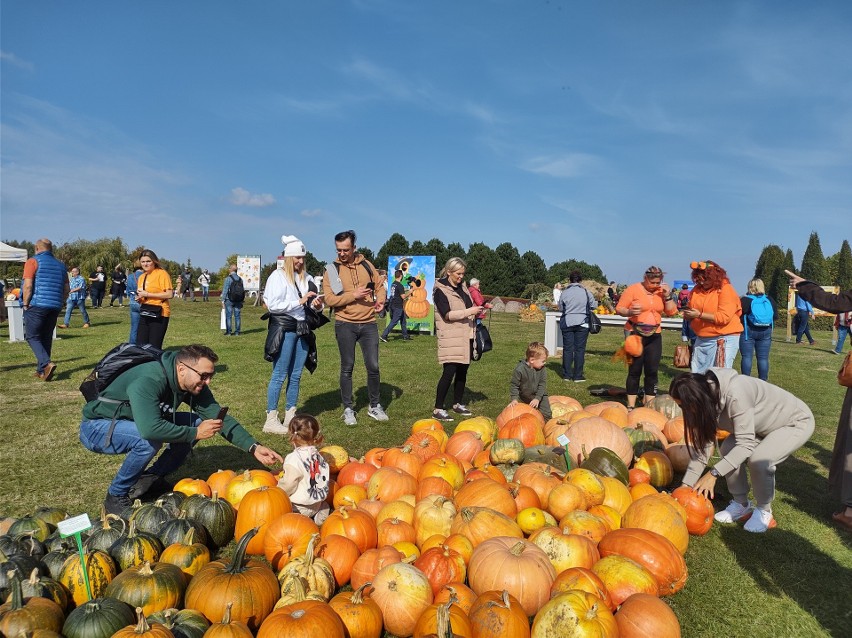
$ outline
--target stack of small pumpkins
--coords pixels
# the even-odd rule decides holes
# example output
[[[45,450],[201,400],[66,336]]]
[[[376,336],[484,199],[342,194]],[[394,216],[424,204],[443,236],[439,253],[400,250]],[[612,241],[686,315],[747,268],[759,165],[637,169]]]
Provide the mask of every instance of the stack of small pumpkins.
[[[79,555],[51,529],[65,512],[46,509],[18,521],[5,520],[0,545],[0,586],[10,599],[0,610],[0,634],[62,636],[69,638],[201,636],[378,637],[385,631],[396,636],[446,636],[493,637],[680,636],[679,622],[663,598],[684,587],[688,573],[684,557],[690,534],[705,534],[712,523],[713,505],[687,487],[663,494],[680,464],[670,448],[682,445],[683,423],[672,400],[661,396],[651,406],[630,411],[614,401],[585,406],[568,397],[551,397],[553,416],[549,421],[525,404],[508,405],[495,420],[480,416],[461,421],[451,435],[433,418],[417,421],[400,447],[370,449],[362,459],[353,459],[338,445],[321,449],[335,477],[329,499],[334,509],[321,525],[294,511],[272,472],[219,470],[205,479],[185,479],[156,503],[137,503],[128,521],[104,513],[85,539],[85,569],[94,599],[89,601]],[[212,560],[235,537],[238,543],[228,559]],[[557,443],[562,433],[570,439],[566,447]]]

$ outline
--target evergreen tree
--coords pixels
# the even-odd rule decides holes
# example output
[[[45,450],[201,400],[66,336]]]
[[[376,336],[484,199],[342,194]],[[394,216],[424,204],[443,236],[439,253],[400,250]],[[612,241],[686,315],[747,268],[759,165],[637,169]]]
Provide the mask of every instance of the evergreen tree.
[[[768,297],[775,302],[778,308],[786,308],[787,301],[788,279],[784,272],[786,260],[783,250],[775,244],[771,244],[764,247],[756,263],[754,277],[763,280]],[[792,252],[789,258],[792,262]]]
[[[447,248],[442,241],[436,238],[432,238],[425,244],[425,254],[430,255],[434,255],[436,259],[436,265],[440,265],[443,266],[450,257]]]
[[[803,256],[800,276],[819,285],[828,285],[829,281],[824,257],[817,232],[812,232],[809,239],[808,245]]]
[[[497,287],[497,283],[503,279],[500,269],[501,265],[493,250],[484,243],[477,242],[470,245],[466,259],[467,267],[466,279],[468,280],[473,277],[481,281],[480,287],[483,293],[498,296],[507,296],[507,292]],[[436,269],[440,271],[444,264],[439,264]]]
[[[459,242],[453,242],[448,244],[446,250],[446,256],[445,261],[452,257],[459,257],[466,261],[467,259],[467,253]]]
[[[842,244],[838,259],[837,276],[834,283],[839,286],[841,291],[845,291],[852,290],[852,251],[848,240],[844,240]]]
[[[394,256],[403,256],[411,254],[408,240],[404,236],[399,233],[393,233],[377,252],[375,265],[379,268],[387,268],[389,257]]]
[[[494,252],[499,264],[496,273],[495,288],[502,291],[500,294],[519,298],[527,284],[531,283],[526,263],[521,257],[517,249],[511,243],[505,242],[497,246]]]
[[[572,259],[553,264],[548,270],[548,281],[556,282],[559,281],[567,281],[571,272],[575,271],[579,271],[583,279],[593,280],[606,285],[608,281],[599,266],[586,263],[585,261],[580,261]]]
[[[366,247],[359,247],[357,248],[357,252],[364,256],[365,260],[366,259],[376,266],[376,268],[384,269],[387,265],[380,265],[376,264],[374,252],[370,248]]]
[[[532,251],[526,251],[521,257],[526,265],[529,281],[526,283],[540,283],[545,284],[552,289],[552,285],[547,280],[547,268],[545,263],[538,254]]]
[[[426,244],[419,240],[415,240],[411,245],[409,254],[414,255],[425,255],[430,254],[427,248]],[[440,262],[435,261],[439,264]]]

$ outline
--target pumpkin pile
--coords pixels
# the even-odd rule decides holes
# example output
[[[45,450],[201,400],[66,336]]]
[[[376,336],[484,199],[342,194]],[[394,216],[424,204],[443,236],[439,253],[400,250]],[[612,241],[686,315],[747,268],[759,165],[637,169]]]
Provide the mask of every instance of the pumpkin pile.
[[[335,477],[328,497],[334,509],[321,525],[296,512],[272,472],[219,470],[206,479],[185,479],[155,503],[136,503],[128,520],[103,513],[85,538],[85,560],[54,529],[66,513],[47,507],[24,519],[0,519],[0,596],[0,634],[75,638],[245,636],[379,637],[384,630],[395,636],[490,637],[680,636],[679,620],[661,598],[677,593],[687,582],[685,555],[690,535],[706,534],[713,522],[713,507],[707,499],[683,486],[669,495],[661,491],[684,466],[682,417],[673,401],[661,395],[649,406],[629,411],[613,401],[584,406],[569,397],[550,397],[554,417],[546,422],[539,412],[523,404],[510,405],[494,420],[480,416],[461,421],[450,436],[434,418],[417,421],[401,447],[375,448],[356,461],[339,445],[321,448]],[[216,559],[218,551],[236,538],[236,546],[229,558]],[[571,440],[561,453],[555,450],[563,433]],[[84,571],[94,599],[88,600]]]

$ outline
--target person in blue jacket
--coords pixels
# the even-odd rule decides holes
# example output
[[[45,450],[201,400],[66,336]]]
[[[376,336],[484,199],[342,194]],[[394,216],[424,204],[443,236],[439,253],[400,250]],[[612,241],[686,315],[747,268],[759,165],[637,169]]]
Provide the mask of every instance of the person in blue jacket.
[[[807,337],[810,345],[814,345],[815,341],[812,337],[809,328],[809,319],[815,316],[812,304],[804,299],[801,295],[797,294],[795,303],[796,313],[794,321],[794,327],[796,335],[796,343],[800,345],[803,335]]]

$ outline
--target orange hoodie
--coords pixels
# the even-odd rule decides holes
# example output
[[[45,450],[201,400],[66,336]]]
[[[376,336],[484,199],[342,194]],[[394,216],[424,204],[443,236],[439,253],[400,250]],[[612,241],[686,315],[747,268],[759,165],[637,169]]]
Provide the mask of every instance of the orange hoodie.
[[[743,327],[741,319],[742,309],[739,296],[731,284],[727,280],[720,289],[707,291],[698,286],[693,289],[688,306],[702,313],[710,313],[714,315],[714,321],[710,322],[697,318],[689,323],[698,337],[715,337],[743,333]]]
[[[339,275],[344,291],[339,295],[334,294],[330,285],[328,272],[324,271],[322,291],[325,295],[324,302],[335,310],[334,314],[335,320],[353,323],[364,323],[375,321],[375,303],[384,303],[386,299],[386,288],[381,285],[377,269],[360,254],[357,252],[351,264],[343,264],[336,260],[335,264],[339,265]],[[374,283],[376,301],[355,298],[353,292],[355,288],[366,286],[371,279]],[[366,261],[372,270],[372,279],[364,265]]]

